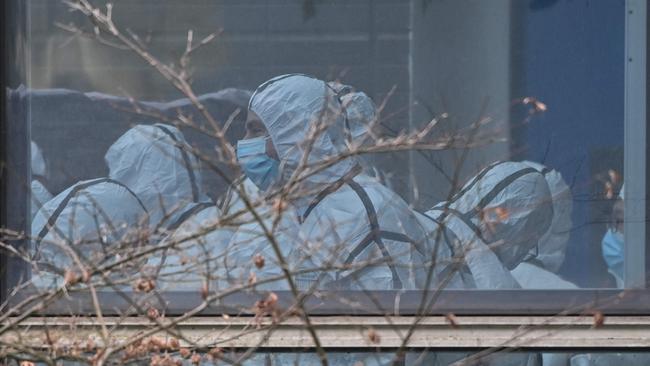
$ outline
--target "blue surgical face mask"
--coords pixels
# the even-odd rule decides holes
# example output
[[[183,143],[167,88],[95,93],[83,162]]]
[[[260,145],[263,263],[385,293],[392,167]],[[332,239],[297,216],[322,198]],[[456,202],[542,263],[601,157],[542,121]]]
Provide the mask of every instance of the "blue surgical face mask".
[[[244,171],[245,175],[263,191],[267,190],[272,184],[276,182],[279,175],[279,162],[266,154],[266,141],[268,137],[258,137],[255,138],[239,140],[237,144],[237,157],[240,165]]]
[[[602,240],[602,249],[603,257],[608,266],[609,270],[621,278],[623,278],[624,250],[624,237],[622,233],[611,229],[609,229],[606,233]]]

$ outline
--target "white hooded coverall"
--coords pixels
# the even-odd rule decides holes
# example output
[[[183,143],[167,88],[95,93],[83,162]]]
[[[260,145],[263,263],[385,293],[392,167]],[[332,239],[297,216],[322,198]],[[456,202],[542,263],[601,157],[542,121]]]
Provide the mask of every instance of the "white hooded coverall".
[[[423,229],[406,203],[396,194],[372,179],[360,173],[360,168],[354,158],[341,159],[326,167],[318,166],[328,159],[336,160],[347,148],[345,144],[345,114],[334,90],[324,82],[309,76],[296,74],[279,76],[261,85],[251,97],[250,110],[257,114],[266,128],[280,159],[282,183],[300,177],[301,181],[297,190],[302,193],[290,202],[298,217],[300,236],[285,249],[298,268],[322,269],[296,276],[301,288],[319,287],[358,290],[415,289],[415,272],[424,270],[421,265],[425,255],[426,237]],[[308,143],[310,132],[320,127],[324,130]],[[346,268],[338,270],[329,269],[342,266]],[[304,161],[308,167],[299,168]]]

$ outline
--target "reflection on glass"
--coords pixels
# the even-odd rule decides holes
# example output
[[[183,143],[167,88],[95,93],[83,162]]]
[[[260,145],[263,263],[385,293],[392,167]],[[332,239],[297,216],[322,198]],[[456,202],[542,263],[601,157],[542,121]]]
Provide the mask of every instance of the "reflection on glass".
[[[39,286],[60,285],[110,268],[118,273],[103,287],[217,292],[229,289],[311,291],[317,290],[472,289],[572,289],[580,287],[624,287],[623,203],[622,199],[625,8],[619,1],[587,5],[571,2],[511,6],[511,2],[414,2],[331,1],[306,8],[297,2],[168,1],[161,7],[150,1],[123,1],[115,4],[112,15],[132,44],[124,44],[108,33],[97,39],[91,22],[79,12],[69,12],[66,3],[29,2],[29,77],[10,91],[30,111],[23,117],[31,127],[32,275]],[[162,73],[150,64],[172,65]],[[224,29],[216,36],[209,36],[215,27]]]

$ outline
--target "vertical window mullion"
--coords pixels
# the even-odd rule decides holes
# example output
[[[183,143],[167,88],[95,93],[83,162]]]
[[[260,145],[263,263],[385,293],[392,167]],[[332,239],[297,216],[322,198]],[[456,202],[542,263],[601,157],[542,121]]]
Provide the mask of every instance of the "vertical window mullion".
[[[30,216],[29,212],[30,188],[30,130],[27,118],[28,107],[20,94],[16,89],[25,83],[28,67],[26,63],[26,48],[29,40],[25,38],[27,14],[26,2],[14,0],[3,2],[2,9],[3,22],[2,31],[3,42],[2,55],[2,91],[3,105],[2,112],[2,152],[0,157],[2,161],[2,204],[1,227],[20,233],[29,233]],[[25,262],[16,257],[7,256],[4,252],[3,262],[2,285],[4,295],[26,277],[28,267]],[[5,242],[22,249],[26,247],[27,240],[5,240]]]
[[[646,71],[647,5],[645,0],[627,0],[626,6],[625,55],[625,97],[624,134],[625,205],[625,288],[645,287],[646,267],[645,269],[646,247],[646,143]]]

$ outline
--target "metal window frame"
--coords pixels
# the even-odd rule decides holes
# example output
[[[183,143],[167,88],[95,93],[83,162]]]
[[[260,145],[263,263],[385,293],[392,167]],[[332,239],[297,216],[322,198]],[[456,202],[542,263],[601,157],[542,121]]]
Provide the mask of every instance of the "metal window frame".
[[[432,292],[426,295],[426,302],[429,306],[421,308],[423,293],[419,291],[374,291],[370,293],[355,291],[318,292],[306,297],[304,307],[309,314],[317,316],[377,316],[386,315],[405,316],[458,314],[475,316],[520,315],[540,316],[569,315],[592,315],[597,312],[609,316],[637,315],[650,316],[650,310],[643,305],[650,303],[650,292],[644,289],[612,290],[523,290],[514,289],[510,290],[445,290],[439,293]],[[132,316],[145,315],[133,307],[133,303],[148,304],[171,316],[181,315],[202,306],[203,299],[198,288],[196,291],[174,291],[146,294],[130,292],[97,291],[97,298],[102,307],[103,314],[107,316]],[[269,293],[265,291],[236,293],[212,302],[198,314],[205,316],[214,315],[254,315],[254,306],[257,301],[265,299]],[[39,314],[52,316],[73,314],[91,316],[96,313],[92,297],[89,293],[76,294],[72,291],[39,310]],[[37,293],[22,291],[9,300],[9,306],[21,305],[20,312],[33,306],[37,302],[28,300]],[[294,302],[293,293],[286,291],[278,291],[278,309],[288,309]]]
[[[646,272],[647,268],[646,251],[648,240],[646,229],[648,204],[647,199],[647,133],[646,129],[647,87],[647,19],[648,9],[647,2],[643,0],[626,0],[625,58],[625,85],[624,130],[625,142],[624,146],[625,216],[625,237],[624,282],[626,288],[646,288]],[[638,243],[642,245],[629,245]]]
[[[596,310],[610,315],[650,315],[650,311],[644,304],[650,303],[650,290],[604,290],[583,289],[579,290],[512,290],[508,291],[446,290],[426,314],[445,314],[449,312],[468,315],[520,315],[587,314]],[[625,162],[627,199],[633,196],[638,204],[629,212],[630,223],[626,218],[626,242],[642,240],[648,245],[650,233],[645,227],[645,219],[650,211],[646,195],[647,174],[650,174],[645,149],[647,142],[646,121],[647,89],[647,25],[648,7],[644,0],[626,0],[630,11],[626,25],[626,85],[625,128],[626,143]],[[27,229],[27,199],[20,200],[21,177],[29,177],[29,155],[29,126],[7,120],[6,103],[0,105],[0,160],[19,162],[15,171],[3,168],[0,183],[2,204],[0,208],[0,226]],[[417,315],[421,293],[391,291],[375,293],[386,309],[377,309],[373,302],[359,293],[332,294],[322,298],[353,297],[361,300],[359,309],[343,306],[340,302],[312,297],[307,303],[311,313],[319,316],[344,315],[381,315],[386,313],[404,315]],[[1,7],[3,23],[0,50],[3,54],[0,92],[6,99],[6,89],[16,68],[15,61],[20,59],[16,45],[10,37],[20,24],[17,20],[24,11],[24,1],[5,1]],[[95,311],[88,296],[71,296],[54,303],[40,313],[49,315],[78,314],[91,314]],[[640,275],[639,268],[646,268],[648,251],[642,246],[633,250],[625,250],[631,264],[625,268],[629,286],[644,287],[646,277]],[[169,292],[160,296],[175,306],[166,308],[168,315],[181,314],[203,302],[197,292],[193,293]],[[220,306],[209,307],[202,315],[216,315],[239,311],[242,304],[250,306],[263,295],[252,293],[229,297]],[[106,315],[119,315],[117,309],[125,309],[129,307],[116,293],[100,293],[99,296],[107,311]],[[7,290],[21,278],[17,271],[3,272],[2,285],[2,299],[7,299]],[[0,260],[3,269],[13,268],[20,263],[2,254]],[[634,40],[644,36],[646,47],[634,47]],[[10,299],[12,305],[30,294],[26,292]],[[279,293],[280,299],[286,303],[291,300],[291,295]],[[127,292],[127,296],[138,296]],[[15,215],[22,210],[23,215]]]
[[[20,1],[4,1],[0,7],[0,18],[2,22],[0,29],[2,59],[0,67],[0,97],[3,101],[0,107],[0,180],[0,227],[22,232],[29,232],[29,210],[26,177],[30,177],[30,129],[28,125],[19,121],[8,121],[9,111],[26,117],[27,107],[8,99],[7,88],[26,78],[26,71],[24,63],[26,55],[17,37],[12,37],[13,33],[26,34],[25,24],[20,21],[26,10],[26,2]],[[2,278],[0,282],[0,299],[4,299],[12,285],[18,283],[25,274],[20,270],[7,270],[11,268],[25,268],[17,258],[8,256],[2,251],[0,255],[0,274]],[[21,247],[25,244],[25,240],[16,240],[8,243],[16,247]]]
[[[2,21],[2,29],[0,32],[0,54],[2,58],[0,69],[0,98],[6,101],[6,90],[8,69],[7,64],[8,55],[7,54],[7,40],[8,36],[7,25],[7,4],[0,8],[0,18]],[[6,103],[0,103],[0,142],[0,161],[5,161],[7,156],[5,141],[7,140],[6,119],[7,112]],[[4,227],[7,222],[7,211],[4,202],[6,202],[7,192],[6,193],[7,179],[5,169],[0,167],[0,204],[0,226]],[[0,299],[6,298],[7,292],[7,281],[0,278]],[[7,268],[7,258],[0,250],[0,268]],[[0,272],[4,279],[4,273]]]

